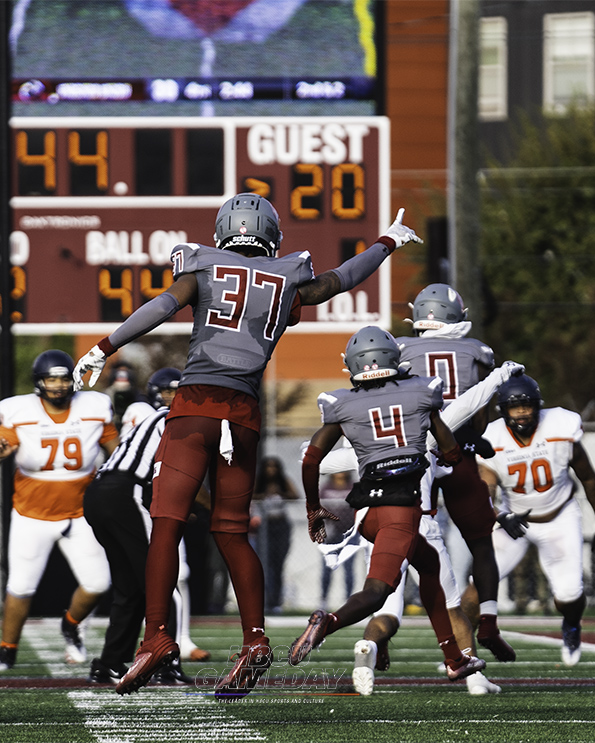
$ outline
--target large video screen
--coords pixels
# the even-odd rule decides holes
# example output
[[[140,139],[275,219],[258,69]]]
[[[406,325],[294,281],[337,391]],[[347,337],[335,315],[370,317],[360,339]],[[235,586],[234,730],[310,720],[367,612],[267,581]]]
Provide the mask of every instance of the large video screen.
[[[377,55],[380,5],[376,0],[14,0],[10,33],[12,57],[12,111],[15,116],[109,115],[144,116],[371,115],[380,113],[380,62]]]

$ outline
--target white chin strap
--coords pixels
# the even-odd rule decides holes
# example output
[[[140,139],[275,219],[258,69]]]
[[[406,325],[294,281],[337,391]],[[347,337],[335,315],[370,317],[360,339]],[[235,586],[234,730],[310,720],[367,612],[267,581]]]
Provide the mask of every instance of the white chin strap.
[[[471,321],[462,321],[458,323],[440,323],[436,321],[421,320],[423,321],[418,321],[413,324],[414,329],[418,330],[423,336],[430,337],[439,337],[445,339],[455,339],[463,337],[467,335],[471,329],[472,325]],[[428,327],[430,323],[434,323],[438,327],[432,328]]]

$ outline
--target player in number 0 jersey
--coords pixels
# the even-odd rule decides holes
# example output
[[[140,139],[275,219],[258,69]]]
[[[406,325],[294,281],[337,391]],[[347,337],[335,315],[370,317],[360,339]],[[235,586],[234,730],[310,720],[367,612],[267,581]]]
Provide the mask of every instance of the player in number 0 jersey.
[[[223,203],[215,224],[216,249],[198,244],[177,245],[172,252],[174,283],[169,289],[134,312],[119,328],[80,360],[74,373],[79,385],[85,372],[92,371],[91,386],[100,374],[108,354],[160,324],[187,304],[193,308],[194,325],[186,364],[155,460],[151,513],[153,524],[147,564],[147,607],[145,637],[136,661],[115,689],[119,694],[129,693],[146,684],[154,672],[180,652],[166,631],[170,600],[178,575],[177,547],[199,487],[209,470],[211,489],[211,531],[230,572],[239,607],[243,632],[243,648],[233,668],[216,686],[216,699],[232,702],[247,695],[271,663],[271,651],[264,627],[264,580],[262,566],[248,540],[249,510],[254,485],[260,424],[258,398],[261,379],[270,356],[287,326],[298,323],[301,305],[316,305],[352,288],[371,275],[394,250],[410,241],[421,242],[412,230],[401,224],[403,209],[386,232],[371,247],[338,267],[315,277],[307,250],[276,259],[281,237],[277,212],[265,198],[244,192]]]
[[[481,614],[476,640],[492,652],[499,661],[506,662],[515,660],[515,650],[501,637],[497,624],[497,598],[499,578],[491,536],[495,518],[487,487],[480,477],[475,459],[476,452],[488,455],[490,447],[481,436],[487,423],[487,408],[483,408],[468,424],[456,430],[455,436],[463,451],[463,460],[453,473],[433,483],[433,505],[437,502],[438,488],[442,490],[445,505],[451,519],[460,532],[472,555],[472,575],[480,596]],[[413,374],[442,377],[444,383],[444,401],[446,405],[486,377],[494,366],[493,350],[478,340],[466,337],[472,328],[462,298],[453,288],[445,284],[431,284],[419,293],[413,304],[413,328],[416,336],[411,338],[401,337],[396,339],[401,351],[401,361],[409,363]]]
[[[576,486],[570,472],[571,468],[581,482],[590,505],[595,509],[595,472],[580,441],[583,432],[581,419],[578,414],[559,407],[541,410],[542,400],[538,385],[531,377],[523,376],[511,379],[499,388],[498,407],[502,417],[488,425],[485,435],[495,449],[495,457],[480,461],[480,473],[494,497],[498,486],[501,490],[502,504],[498,521],[502,527],[495,530],[493,539],[500,576],[504,578],[518,565],[531,543],[538,551],[540,563],[552,590],[556,607],[563,617],[562,630],[563,639],[562,658],[565,664],[571,666],[579,662],[581,651],[581,619],[585,605],[583,586],[581,509],[574,496]],[[477,620],[477,597],[473,587],[467,587],[462,604],[472,620]]]

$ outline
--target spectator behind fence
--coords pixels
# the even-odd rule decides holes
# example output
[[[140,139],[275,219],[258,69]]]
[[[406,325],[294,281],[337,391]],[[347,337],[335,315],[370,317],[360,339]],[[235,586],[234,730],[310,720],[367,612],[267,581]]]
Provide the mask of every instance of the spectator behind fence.
[[[108,381],[108,386],[104,392],[111,398],[114,412],[114,424],[120,432],[123,424],[123,416],[126,410],[134,403],[141,401],[146,401],[138,388],[136,372],[131,365],[125,362],[116,362],[111,366]]]
[[[290,548],[292,526],[286,510],[287,501],[299,499],[299,495],[294,486],[285,473],[281,460],[273,456],[263,458],[257,474],[253,499],[251,525],[253,542],[262,562],[265,573],[265,609],[267,613],[279,614],[282,609],[284,594],[283,573],[286,558]]]

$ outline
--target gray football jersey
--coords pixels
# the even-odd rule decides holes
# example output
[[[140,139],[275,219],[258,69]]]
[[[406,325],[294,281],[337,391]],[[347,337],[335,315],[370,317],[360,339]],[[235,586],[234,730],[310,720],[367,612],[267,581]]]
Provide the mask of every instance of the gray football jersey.
[[[440,376],[444,383],[444,403],[448,404],[480,381],[478,365],[483,365],[489,370],[494,369],[494,351],[481,341],[471,338],[448,339],[437,337],[398,337],[396,341],[401,351],[401,362],[409,362],[411,366],[411,373],[421,376]]]
[[[318,398],[323,423],[336,423],[340,425],[343,433],[353,446],[358,460],[359,473],[361,478],[367,465],[399,455],[425,454],[427,433],[430,426],[430,411],[441,409],[443,402],[442,394],[443,384],[441,378],[412,377],[395,381],[388,381],[383,387],[343,389],[322,393]]]
[[[245,392],[257,398],[264,370],[278,341],[289,323],[292,304],[298,287],[314,278],[310,254],[306,251],[278,258],[262,257],[247,257],[240,254],[197,244],[179,244],[173,250],[171,256],[174,278],[184,274],[195,274],[198,290],[198,301],[193,309],[194,321],[187,361],[180,383],[184,385],[199,383],[226,387]]]

